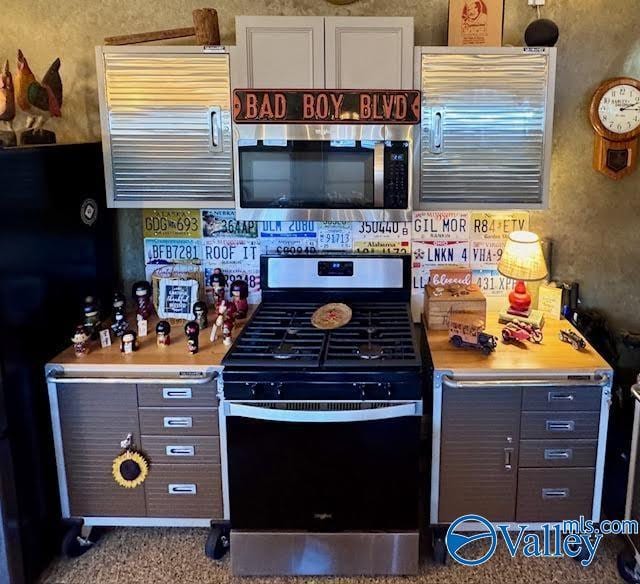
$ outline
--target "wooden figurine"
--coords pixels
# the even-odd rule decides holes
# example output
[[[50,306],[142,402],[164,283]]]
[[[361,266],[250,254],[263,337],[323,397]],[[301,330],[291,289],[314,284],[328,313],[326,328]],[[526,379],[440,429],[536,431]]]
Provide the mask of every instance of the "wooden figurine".
[[[83,309],[84,317],[84,324],[85,330],[92,340],[97,340],[99,333],[101,321],[98,306],[93,296],[86,296]]]
[[[113,322],[111,328],[114,333],[117,337],[122,337],[129,328],[124,311],[122,308],[115,310],[113,317]]]
[[[134,284],[132,293],[136,307],[137,320],[148,320],[153,313],[154,309],[153,310],[152,289],[148,281],[139,281]]]
[[[225,291],[226,283],[226,277],[219,268],[215,268],[210,278],[210,284],[213,289],[213,303],[214,311],[218,312],[217,311],[220,304],[225,299],[226,295]]]
[[[236,280],[230,285],[231,300],[235,305],[237,311],[236,318],[241,319],[246,318],[248,311],[248,302],[247,300],[249,292],[247,281],[241,280]]]
[[[112,305],[112,321],[115,321],[115,317],[116,313],[120,312],[124,314],[126,311],[126,300],[124,294],[118,291],[116,291],[113,296]]]
[[[42,129],[50,117],[60,117],[63,98],[63,90],[62,81],[59,73],[60,65],[60,59],[56,59],[49,68],[39,83],[35,77],[23,53],[19,49],[17,59],[17,68],[15,85],[16,99],[17,104],[27,115],[26,127],[20,138],[21,144],[51,144],[56,143],[56,133]]]
[[[193,304],[193,313],[194,317],[198,324],[201,330],[207,328],[208,324],[208,320],[207,316],[208,310],[206,303],[202,301],[199,301]]]
[[[186,324],[184,329],[187,340],[187,345],[188,349],[191,354],[196,354],[199,349],[199,336],[200,328],[197,322],[193,321],[186,322]]]
[[[156,339],[158,347],[165,347],[170,345],[170,336],[171,326],[169,322],[165,320],[159,321],[156,326]]]
[[[129,329],[121,336],[121,343],[120,348],[121,352],[126,354],[131,353],[137,350],[137,335],[135,331]]]
[[[237,309],[235,305],[232,301],[223,300],[218,307],[218,313],[210,335],[211,342],[216,342],[219,328],[222,330],[223,342],[224,346],[230,346],[232,343],[232,333],[235,323],[237,313]]]
[[[13,121],[16,115],[14,82],[9,67],[9,62],[7,59],[0,77],[0,147],[7,147],[16,146],[17,142],[16,135],[13,126]]]
[[[89,336],[85,330],[84,326],[78,325],[72,338],[70,339],[73,344],[76,357],[82,357],[89,353],[88,342]]]

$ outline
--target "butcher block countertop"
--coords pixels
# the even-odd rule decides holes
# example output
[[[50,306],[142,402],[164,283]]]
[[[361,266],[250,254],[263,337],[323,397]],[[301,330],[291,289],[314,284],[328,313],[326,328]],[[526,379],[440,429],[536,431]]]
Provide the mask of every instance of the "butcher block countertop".
[[[487,325],[485,331],[498,337],[497,349],[486,357],[481,350],[470,347],[455,348],[449,340],[447,331],[425,330],[434,370],[448,370],[463,374],[470,373],[497,373],[516,372],[521,374],[528,372],[557,371],[581,373],[599,371],[610,371],[611,367],[588,342],[585,349],[578,351],[574,350],[570,344],[560,341],[558,332],[562,329],[577,330],[567,321],[555,319],[545,316],[545,322],[542,330],[544,337],[539,345],[528,341],[505,343],[500,335],[504,324],[498,323],[498,313],[488,312],[487,317]]]
[[[157,369],[166,369],[186,368],[201,369],[221,366],[221,361],[229,349],[223,344],[221,329],[215,344],[209,340],[214,313],[210,310],[208,327],[199,333],[199,351],[194,355],[188,352],[184,330],[185,321],[171,325],[171,345],[163,347],[157,347],[155,327],[159,319],[155,317],[150,318],[148,326],[149,333],[146,337],[138,338],[138,350],[127,355],[120,351],[120,339],[111,333],[112,346],[102,349],[99,340],[90,342],[90,353],[81,357],[76,357],[72,345],[49,361],[49,365],[61,365],[66,368],[99,370],[100,369],[121,369],[142,370],[150,368]],[[237,321],[232,338],[235,340],[248,320]],[[131,325],[135,324],[135,314],[127,319]]]

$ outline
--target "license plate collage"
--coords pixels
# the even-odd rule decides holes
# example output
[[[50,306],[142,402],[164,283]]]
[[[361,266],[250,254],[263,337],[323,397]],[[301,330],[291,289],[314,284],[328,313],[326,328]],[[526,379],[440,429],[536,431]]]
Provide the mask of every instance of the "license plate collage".
[[[412,221],[333,222],[329,221],[257,221],[237,219],[233,209],[152,209],[143,211],[144,250],[147,280],[160,270],[179,265],[182,271],[190,268],[202,270],[206,284],[214,268],[220,268],[230,281],[240,279],[247,281],[250,290],[249,303],[261,302],[259,260],[261,254],[310,254],[332,252],[374,254],[412,254],[412,302],[414,318],[418,318],[422,305],[424,289],[432,268],[449,265],[462,265],[471,267],[474,281],[489,300],[504,298],[512,286],[511,282],[499,274],[496,268],[506,238],[511,231],[529,229],[529,213],[524,211],[507,212],[479,211],[414,211]]]

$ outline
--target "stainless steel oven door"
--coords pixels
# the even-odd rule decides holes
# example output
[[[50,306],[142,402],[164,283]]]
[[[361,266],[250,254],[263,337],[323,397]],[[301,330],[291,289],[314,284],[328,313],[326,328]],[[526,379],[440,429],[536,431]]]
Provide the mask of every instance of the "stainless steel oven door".
[[[224,402],[231,527],[235,530],[299,530],[312,532],[379,531],[395,532],[417,530],[419,519],[419,438],[422,402],[292,402]]]
[[[234,126],[234,185],[238,218],[258,220],[339,220],[346,221],[409,220],[412,196],[412,164],[414,143],[412,126],[358,125],[309,125],[299,124],[265,125],[239,124]]]

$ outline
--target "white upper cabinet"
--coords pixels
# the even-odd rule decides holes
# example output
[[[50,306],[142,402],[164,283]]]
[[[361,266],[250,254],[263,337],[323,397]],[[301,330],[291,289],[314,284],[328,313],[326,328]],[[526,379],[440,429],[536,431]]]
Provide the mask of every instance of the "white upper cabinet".
[[[324,17],[291,17],[237,16],[236,21],[236,39],[237,47],[233,55],[232,67],[234,88],[325,88],[324,31]]]
[[[414,32],[413,18],[407,17],[384,18],[380,17],[328,17],[324,19],[325,31],[325,76],[327,88],[346,89],[413,89],[413,66]]]

